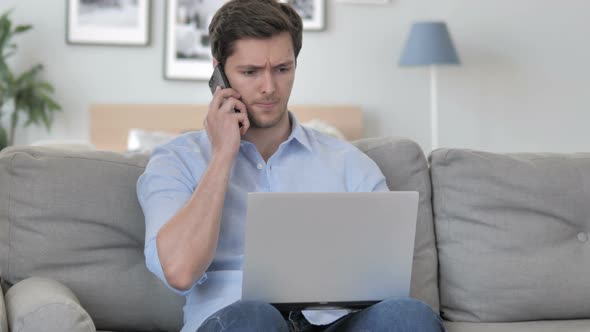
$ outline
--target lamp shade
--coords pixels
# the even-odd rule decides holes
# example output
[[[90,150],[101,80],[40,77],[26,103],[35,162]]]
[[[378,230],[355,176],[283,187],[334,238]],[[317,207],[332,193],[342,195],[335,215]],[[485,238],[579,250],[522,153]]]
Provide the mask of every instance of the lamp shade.
[[[400,59],[399,66],[406,66],[436,65],[439,64],[456,65],[461,64],[447,28],[446,23],[442,22],[419,22],[413,24]]]

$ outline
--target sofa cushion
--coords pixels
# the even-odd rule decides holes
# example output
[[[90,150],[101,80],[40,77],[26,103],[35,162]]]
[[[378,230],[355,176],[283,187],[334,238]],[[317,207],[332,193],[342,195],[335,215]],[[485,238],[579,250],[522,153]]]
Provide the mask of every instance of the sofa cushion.
[[[590,331],[590,320],[586,319],[587,320],[571,320],[549,321],[514,322],[512,323],[484,323],[462,322],[451,322],[445,321],[444,324],[447,329],[447,332],[515,332],[554,332],[558,331],[571,332],[585,332]]]
[[[431,154],[431,168],[436,235],[439,256],[440,298],[443,317],[451,321],[496,322],[588,318],[590,314],[590,242],[588,238],[590,227],[590,154],[500,154],[454,149],[440,149]]]
[[[2,290],[0,287],[0,332],[8,332],[7,317],[5,302],[4,295]]]
[[[135,191],[137,178],[143,171],[148,159],[147,155],[131,154],[127,155],[109,152],[62,150],[44,147],[14,147],[3,150],[0,154],[0,247],[0,273],[5,282],[12,285],[33,275],[57,280],[72,289],[93,319],[98,329],[136,331],[179,330],[182,324],[182,307],[185,299],[170,292],[146,267],[143,253],[145,224]]]
[[[22,281],[13,286],[6,294],[6,301],[10,327],[11,331],[28,332],[35,332],[39,331],[50,332],[92,332],[96,331],[93,321],[85,310],[81,307],[77,298],[67,287],[62,284],[50,279],[33,277]]]
[[[437,282],[437,257],[432,219],[431,196],[431,186],[428,165],[424,154],[419,146],[414,142],[407,139],[395,137],[375,138],[365,139],[355,142],[356,146],[375,161],[385,176],[390,190],[399,191],[419,191],[419,205],[411,286],[411,296],[429,304],[437,312],[439,308],[439,298]]]

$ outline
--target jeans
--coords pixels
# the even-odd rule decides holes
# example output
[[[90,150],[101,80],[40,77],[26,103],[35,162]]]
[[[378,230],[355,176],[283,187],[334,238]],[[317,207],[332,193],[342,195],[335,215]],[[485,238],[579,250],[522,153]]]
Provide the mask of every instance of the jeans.
[[[203,332],[216,331],[220,332],[241,331],[312,332],[320,331],[325,332],[347,331],[364,332],[379,332],[383,331],[402,332],[443,332],[445,329],[439,316],[427,305],[417,300],[409,298],[396,298],[383,301],[360,311],[351,313],[328,325],[318,326],[310,324],[300,312],[294,312],[282,314],[271,305],[263,302],[252,302],[238,301],[218,311],[205,320],[197,332]]]

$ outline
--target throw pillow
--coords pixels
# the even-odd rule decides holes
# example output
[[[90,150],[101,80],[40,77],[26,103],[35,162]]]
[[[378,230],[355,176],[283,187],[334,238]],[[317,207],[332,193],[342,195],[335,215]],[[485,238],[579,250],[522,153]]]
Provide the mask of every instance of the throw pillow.
[[[73,292],[64,285],[54,280],[34,277],[21,281],[10,288],[6,294],[6,303],[8,318],[8,324],[11,331],[28,332],[42,331],[49,332],[61,332],[65,331],[80,332],[95,332],[96,328],[88,313],[83,309]]]

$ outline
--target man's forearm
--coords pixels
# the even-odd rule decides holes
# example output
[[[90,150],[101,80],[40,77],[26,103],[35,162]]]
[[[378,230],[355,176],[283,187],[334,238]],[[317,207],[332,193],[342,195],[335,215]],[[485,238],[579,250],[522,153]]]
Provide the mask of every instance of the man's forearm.
[[[225,196],[233,162],[232,158],[213,157],[200,180],[198,185],[187,204],[176,213],[159,231],[156,240],[158,253],[164,274],[168,282],[172,287],[183,290],[189,288],[197,278],[203,275],[213,259],[218,242],[221,216]]]

